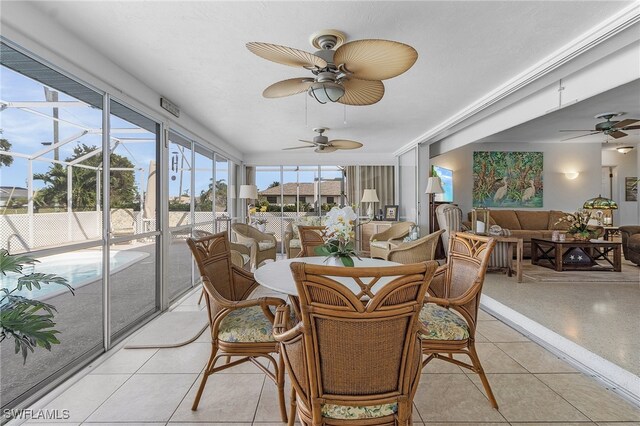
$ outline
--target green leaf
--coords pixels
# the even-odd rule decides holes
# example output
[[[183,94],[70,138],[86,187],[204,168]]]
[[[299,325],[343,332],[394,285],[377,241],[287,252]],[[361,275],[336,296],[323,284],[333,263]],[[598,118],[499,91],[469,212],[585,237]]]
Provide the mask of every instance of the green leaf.
[[[314,248],[315,255],[316,254],[322,256],[328,256],[331,254],[329,250],[324,246],[318,246]]]
[[[60,332],[54,329],[53,315],[48,313],[44,314],[39,314],[36,312],[40,309],[30,304],[19,303],[7,306],[3,305],[0,310],[0,326],[3,338],[13,338],[15,346],[15,353],[21,353],[23,357],[23,363],[25,363],[29,352],[34,352],[35,347],[42,347],[51,351],[51,344],[59,344],[59,341],[55,335]]]
[[[28,256],[22,255],[10,255],[6,249],[0,249],[0,271],[4,276],[8,272],[21,273],[24,264],[34,264],[38,262],[37,260]]]
[[[340,258],[344,266],[349,267],[353,267],[354,265],[354,260],[349,256],[340,256]]]
[[[42,284],[57,284],[62,285],[66,287],[74,294],[74,289],[68,283],[67,279],[61,277],[54,274],[36,273],[31,273],[33,274],[26,275],[18,279],[17,287],[18,291],[22,289],[23,286],[30,290],[34,287],[40,289]]]

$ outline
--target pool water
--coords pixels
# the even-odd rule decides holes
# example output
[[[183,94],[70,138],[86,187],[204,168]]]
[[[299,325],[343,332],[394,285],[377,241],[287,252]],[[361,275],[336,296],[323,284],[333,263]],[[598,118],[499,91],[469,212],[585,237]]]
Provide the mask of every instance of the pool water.
[[[36,272],[54,274],[66,278],[71,286],[76,289],[101,279],[102,275],[102,250],[84,250],[83,251],[47,256],[38,258],[39,262],[33,265],[26,265],[23,269],[24,275]],[[117,272],[149,256],[149,253],[131,250],[111,250],[110,255],[110,269],[111,273]],[[41,289],[34,288],[30,291],[23,287],[21,291],[15,292],[12,294],[39,300],[43,300],[68,291],[66,287],[56,284],[44,284]],[[5,277],[0,273],[0,288],[6,288],[10,290],[15,288],[19,274],[9,273]]]

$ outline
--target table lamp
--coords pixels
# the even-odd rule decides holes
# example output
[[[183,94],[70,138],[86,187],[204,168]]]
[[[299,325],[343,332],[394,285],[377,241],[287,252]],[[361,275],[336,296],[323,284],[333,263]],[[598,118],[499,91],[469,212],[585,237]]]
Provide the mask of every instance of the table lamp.
[[[435,194],[440,194],[444,193],[439,177],[435,176],[430,176],[432,177],[428,177],[427,187],[424,193],[429,195],[429,233],[433,233],[435,228],[434,226],[435,220],[435,207],[434,202]]]
[[[243,199],[258,199],[257,185],[240,185],[240,189],[238,198]],[[249,205],[247,205],[247,216],[250,223],[251,217],[249,210]]]
[[[583,205],[584,209],[604,211],[609,213],[603,217],[603,224],[606,226],[612,226],[613,222],[612,211],[618,209],[617,203],[610,199],[603,197],[599,193],[598,197],[593,198],[586,201]]]
[[[373,219],[374,215],[373,203],[379,202],[379,200],[375,189],[365,189],[362,198],[361,203],[369,203],[367,210],[367,215],[370,220]]]

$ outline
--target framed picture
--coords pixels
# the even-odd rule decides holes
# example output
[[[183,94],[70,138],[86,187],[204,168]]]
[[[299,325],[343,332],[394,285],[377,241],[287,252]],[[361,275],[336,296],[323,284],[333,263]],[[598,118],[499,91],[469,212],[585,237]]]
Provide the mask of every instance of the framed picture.
[[[398,205],[387,205],[385,206],[384,215],[384,220],[391,221],[397,221],[398,219]]]
[[[638,191],[638,185],[639,181],[638,177],[625,177],[625,201],[637,201]]]

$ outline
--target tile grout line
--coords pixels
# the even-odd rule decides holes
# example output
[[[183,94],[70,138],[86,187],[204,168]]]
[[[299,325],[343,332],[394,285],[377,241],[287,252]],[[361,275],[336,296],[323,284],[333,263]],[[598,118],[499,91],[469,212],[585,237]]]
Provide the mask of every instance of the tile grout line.
[[[264,390],[267,375],[265,373],[263,377],[263,382],[260,391],[259,397],[255,408],[253,417],[251,423],[252,425],[256,423],[255,421],[256,419],[257,413]],[[286,402],[286,398],[285,401]],[[285,404],[286,407],[286,403]]]
[[[200,379],[200,374],[196,374],[196,376],[193,382],[189,388],[187,390],[184,395],[180,400],[171,414],[168,419],[165,426],[169,424],[171,420],[176,413],[180,406],[185,400],[194,386],[197,386],[198,382],[199,377]],[[200,371],[203,371],[206,366],[205,364],[205,367]]]

